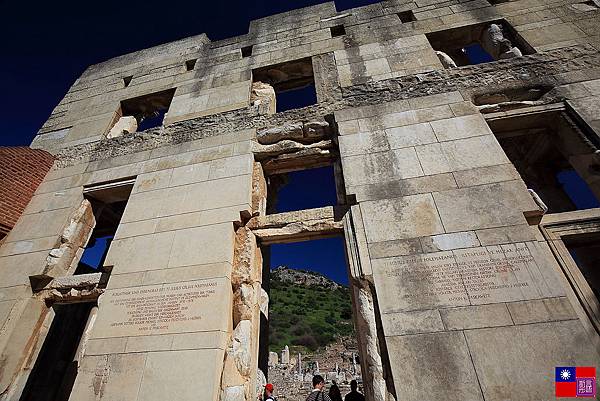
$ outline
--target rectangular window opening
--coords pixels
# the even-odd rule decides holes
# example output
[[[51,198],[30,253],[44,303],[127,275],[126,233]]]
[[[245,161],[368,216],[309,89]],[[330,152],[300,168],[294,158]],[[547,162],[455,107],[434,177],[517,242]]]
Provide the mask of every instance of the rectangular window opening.
[[[600,233],[569,236],[562,237],[562,239],[573,260],[579,269],[583,277],[584,277],[597,300],[600,301],[600,269],[598,268],[600,265]]]
[[[337,205],[336,185],[334,167],[330,165],[328,166],[307,169],[279,174],[274,174],[267,177],[268,192],[267,209],[268,214],[288,212]]]
[[[428,40],[435,51],[442,65],[446,68],[450,68],[484,63],[536,53],[534,49],[515,31],[509,23],[504,20],[493,21],[439,31],[426,34]]]
[[[416,18],[412,10],[406,10],[408,11],[404,11],[397,14],[399,18],[402,23],[406,23],[416,21]]]
[[[332,38],[346,35],[346,33],[344,25],[337,25],[330,28],[331,36]]]
[[[84,274],[105,271],[104,262],[113,239],[123,214],[133,186],[133,184],[120,185],[118,184],[108,185],[108,188],[97,189],[91,188],[84,190],[84,196],[91,202],[92,208],[96,223],[80,259],[76,270],[74,274]]]
[[[268,319],[263,316],[261,323],[259,368],[264,372],[269,382],[274,384],[275,389],[284,389],[288,393],[305,393],[305,384],[310,382],[314,374],[320,373],[325,377],[329,386],[335,381],[344,395],[350,391],[349,383],[352,379],[362,383],[357,335],[354,328],[352,298],[348,277],[343,236],[334,236],[307,241],[261,246],[263,257],[263,288],[269,295],[269,306]],[[298,380],[285,379],[291,372]]]
[[[123,78],[123,83],[124,87],[128,87],[132,80],[133,76],[127,76]]]
[[[594,151],[593,147],[588,146],[585,133],[578,129],[574,121],[564,112],[546,112],[492,120],[488,123],[504,151],[519,173],[528,188],[533,190],[547,206],[549,213],[565,212],[600,207],[600,186],[595,183],[596,171],[600,171],[600,166],[592,156]]]
[[[311,58],[302,59],[253,70],[253,82],[261,82],[272,86],[276,95],[276,111],[280,112],[309,106],[317,103],[316,89]]]
[[[21,394],[20,401],[68,401],[78,372],[80,354],[81,340],[86,329],[90,323],[90,314],[96,303],[83,303],[63,304],[53,305],[54,315],[53,320],[29,377]]]
[[[254,45],[251,45],[243,47],[242,46],[241,51],[242,57],[245,58],[252,56],[253,46]]]
[[[194,70],[196,63],[197,59],[193,59],[191,60],[187,60],[185,63],[186,71],[190,71]]]
[[[125,133],[129,133],[143,131],[152,128],[162,126],[164,117],[169,108],[176,89],[175,88],[153,93],[121,101],[118,109],[111,129],[107,135],[110,138],[117,137]]]

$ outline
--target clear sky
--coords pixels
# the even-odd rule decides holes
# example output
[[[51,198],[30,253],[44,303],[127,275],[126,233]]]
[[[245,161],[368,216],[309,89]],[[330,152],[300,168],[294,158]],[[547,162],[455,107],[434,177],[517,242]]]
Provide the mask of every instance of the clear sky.
[[[72,0],[27,2],[18,0],[0,0],[0,36],[2,40],[2,56],[0,60],[0,86],[2,93],[0,104],[0,146],[29,145],[38,130],[77,78],[87,66],[127,53],[205,32],[212,41],[247,33],[250,20],[324,2],[320,0],[198,1],[193,2],[144,0],[85,2]],[[336,7],[340,10],[378,2],[378,0],[336,0]]]

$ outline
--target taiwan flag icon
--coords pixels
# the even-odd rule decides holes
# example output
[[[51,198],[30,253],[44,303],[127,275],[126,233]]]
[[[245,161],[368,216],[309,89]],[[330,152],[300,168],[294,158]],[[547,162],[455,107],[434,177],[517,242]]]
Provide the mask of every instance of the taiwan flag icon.
[[[596,374],[595,367],[555,367],[555,393],[556,397],[595,397],[596,393]]]

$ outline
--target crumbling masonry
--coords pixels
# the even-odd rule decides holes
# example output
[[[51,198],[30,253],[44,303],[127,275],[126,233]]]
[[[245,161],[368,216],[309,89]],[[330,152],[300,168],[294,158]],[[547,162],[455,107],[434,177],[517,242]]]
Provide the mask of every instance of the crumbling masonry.
[[[564,172],[577,175],[595,199],[600,198],[600,14],[597,1],[565,0],[388,0],[368,6],[338,12],[332,2],[252,21],[247,35],[212,42],[205,34],[129,54],[89,67],[70,89],[31,144],[52,153],[57,159],[0,249],[0,400],[171,400],[254,401],[267,372],[268,274],[262,250],[269,244],[344,236],[365,392],[369,401],[414,400],[545,400],[554,398],[554,366],[598,366],[600,319],[597,267],[600,241],[600,208],[581,208],[556,181]],[[286,172],[331,165],[336,175],[337,206],[273,214],[272,204]],[[114,236],[97,272],[79,262],[84,250],[106,236]],[[315,88],[316,103],[282,111],[278,98],[300,88]],[[477,60],[472,49],[486,56]]]

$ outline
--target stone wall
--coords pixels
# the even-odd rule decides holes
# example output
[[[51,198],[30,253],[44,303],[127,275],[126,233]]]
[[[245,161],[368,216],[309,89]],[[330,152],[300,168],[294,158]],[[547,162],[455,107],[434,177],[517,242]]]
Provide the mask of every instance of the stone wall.
[[[576,116],[589,145],[578,157],[592,173],[597,166],[598,106],[600,99],[599,11],[571,0],[516,0],[493,5],[485,1],[389,0],[372,5],[338,12],[332,2],[252,21],[248,34],[215,42],[201,35],[123,56],[89,67],[56,108],[31,145],[54,153],[58,159],[0,249],[0,400],[18,400],[53,318],[52,303],[38,290],[56,277],[71,274],[81,252],[72,252],[60,269],[48,269],[48,260],[61,246],[90,189],[134,183],[104,265],[108,281],[99,293],[97,319],[89,330],[70,400],[184,400],[252,400],[264,379],[259,371],[261,323],[268,315],[259,245],[336,235],[345,235],[362,373],[368,400],[488,400],[553,398],[553,366],[597,365],[599,344],[593,305],[580,302],[553,244],[549,245],[540,209],[488,126],[489,120],[554,110]],[[537,53],[490,63],[445,69],[428,41],[427,33],[502,20],[508,23]],[[336,164],[339,207],[265,216],[269,175],[281,168],[296,169],[321,163]],[[279,113],[255,103],[251,95],[254,69],[310,57],[318,104]],[[113,124],[120,119],[121,101],[176,88],[162,127],[107,138]],[[541,87],[546,92],[532,103],[484,106],[495,113],[482,113],[473,98]],[[402,23],[397,14],[411,9],[417,20]],[[87,214],[81,241],[96,222]],[[599,216],[595,208],[584,217],[593,227]],[[347,34],[333,37],[330,28],[343,24]]]
[[[43,181],[44,177],[54,162],[54,157],[48,153],[42,150],[34,150],[27,147],[0,147],[0,238],[4,237],[15,224],[30,200],[39,184]]]

